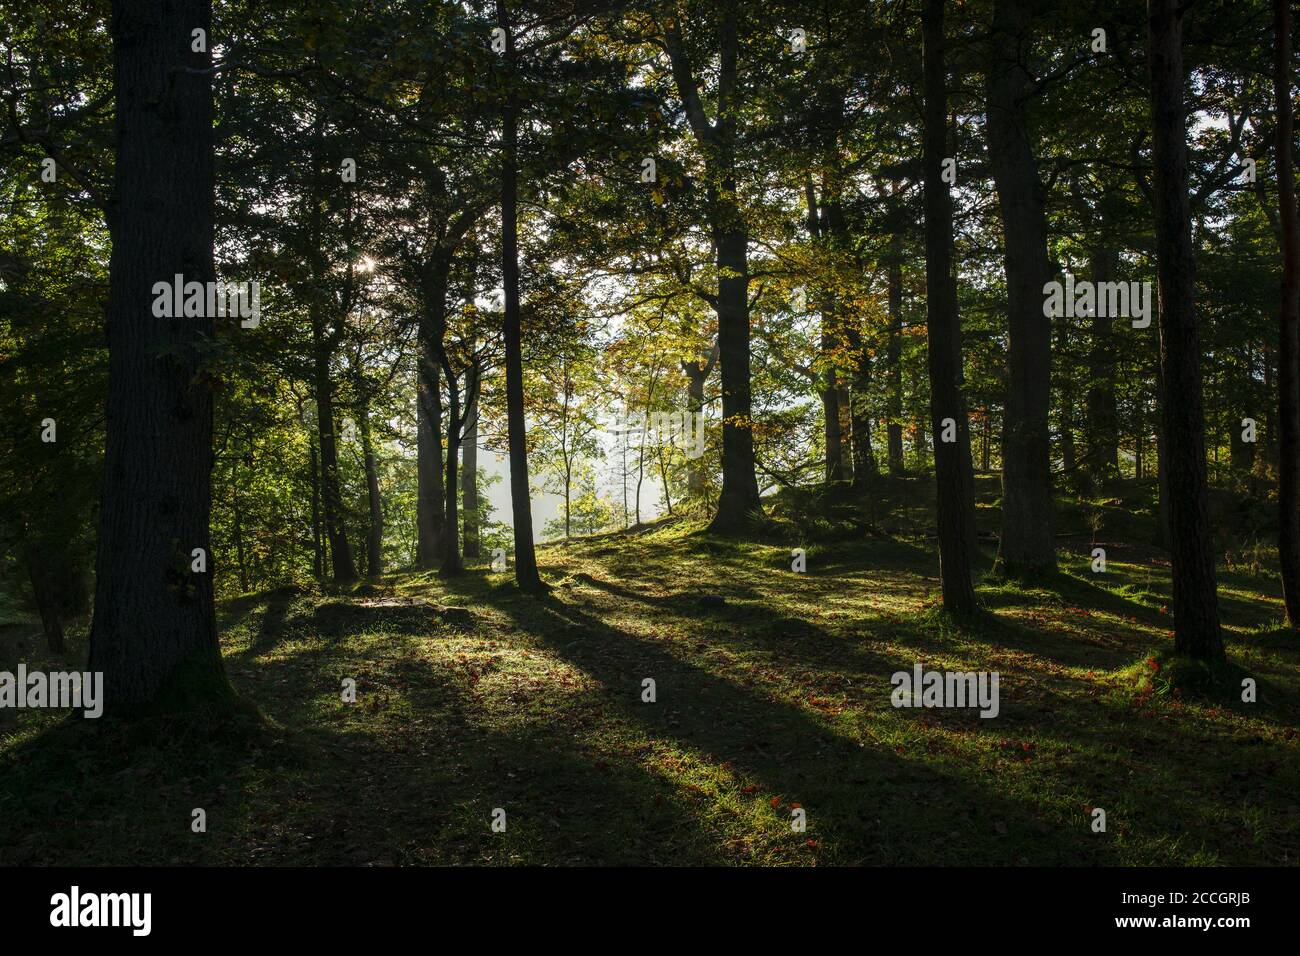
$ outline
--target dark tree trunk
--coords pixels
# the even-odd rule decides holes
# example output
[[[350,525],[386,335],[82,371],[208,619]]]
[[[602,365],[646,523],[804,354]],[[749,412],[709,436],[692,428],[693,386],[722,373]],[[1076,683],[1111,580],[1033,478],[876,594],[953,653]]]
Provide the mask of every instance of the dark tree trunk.
[[[329,370],[330,352],[325,340],[321,319],[318,312],[314,320],[315,332],[315,386],[317,410],[317,428],[321,462],[321,478],[324,524],[329,543],[333,572],[333,579],[336,584],[348,584],[357,580],[357,572],[343,523],[343,509],[335,426],[333,416],[333,386]]]
[[[320,511],[320,486],[318,460],[315,438],[308,435],[310,471],[312,492],[311,513],[313,540],[313,558],[314,576],[317,581],[324,580],[324,560]]]
[[[369,518],[369,525],[367,537],[367,576],[373,578],[383,573],[384,565],[382,548],[383,536],[383,514],[378,472],[373,445],[369,408],[363,405],[358,411],[360,419],[360,435],[362,443],[364,467],[366,477]]]
[[[1300,216],[1297,212],[1292,156],[1293,114],[1290,72],[1294,65],[1291,55],[1291,26],[1288,0],[1274,0],[1274,93],[1277,113],[1276,154],[1282,240],[1283,274],[1279,314],[1278,378],[1279,484],[1280,529],[1279,552],[1285,604],[1289,623],[1300,628]]]
[[[888,409],[887,442],[888,471],[891,476],[901,476],[904,471],[902,413],[903,397],[901,351],[902,305],[902,239],[899,231],[900,227],[896,222],[890,240],[890,260],[888,270],[888,287],[889,329],[886,353],[888,384]]]
[[[1066,362],[1067,367],[1059,378],[1057,393],[1059,397],[1060,443],[1063,470],[1070,481],[1076,480],[1077,454],[1077,445],[1075,435],[1076,416],[1075,411],[1075,397],[1077,385],[1074,374]],[[1069,337],[1069,320],[1063,317],[1056,319],[1057,347],[1058,355],[1066,356],[1071,355]]]
[[[1003,421],[1001,535],[998,563],[1009,574],[1037,574],[1055,568],[1049,425],[1051,349],[1051,322],[1043,315],[1044,285],[1051,277],[1043,190],[1027,128],[1025,102],[1032,80],[1023,62],[1029,53],[1029,13],[1020,0],[995,0],[991,43],[993,55],[987,78],[986,135],[992,172],[997,191],[1005,240],[1004,262],[1008,296],[1008,385]]]
[[[723,426],[722,443],[722,486],[717,513],[710,526],[711,530],[725,532],[739,530],[763,514],[756,478],[751,413],[750,372],[750,333],[748,293],[747,235],[736,206],[718,200],[714,205],[722,210],[715,213],[722,223],[715,228],[719,274],[717,299],[719,359],[721,377]],[[723,184],[723,191],[734,191],[735,183],[728,180]]]
[[[706,361],[681,361],[681,367],[688,380],[688,410],[692,416],[692,428],[698,427],[694,416],[703,416],[705,404],[705,384],[718,357],[718,348],[716,340]],[[705,483],[705,456],[687,460],[687,490],[689,498],[697,498],[703,494]]]
[[[703,154],[709,180],[708,195],[709,217],[719,275],[715,310],[718,318],[718,342],[722,395],[722,488],[711,531],[726,533],[741,530],[763,514],[756,476],[751,414],[748,231],[736,198],[736,159],[739,38],[738,33],[740,15],[737,0],[723,0],[719,5],[719,74],[716,119],[711,122],[705,114],[692,66],[686,52],[679,22],[671,18],[665,37],[675,82],[691,128]]]
[[[947,154],[947,81],[944,58],[943,0],[923,0],[922,23],[924,62],[924,118],[923,147],[928,337],[932,419],[936,435],[935,450],[940,568],[944,608],[963,615],[975,610],[975,596],[971,581],[970,558],[975,544],[968,538],[974,521],[966,512],[972,499],[973,481],[968,422],[961,390],[962,371],[959,321],[953,263],[953,231],[952,202],[947,183],[942,180],[942,163]],[[957,442],[938,441],[946,418],[955,420]]]
[[[512,89],[503,108],[502,179],[501,207],[504,305],[503,335],[506,385],[508,446],[516,583],[523,591],[537,591],[543,588],[536,563],[531,508],[523,386],[517,221],[517,109]],[[515,45],[506,4],[497,0],[498,23],[505,33],[505,53],[509,83],[515,83]]]
[[[65,641],[57,590],[48,562],[43,556],[39,546],[28,544],[23,550],[24,561],[49,650],[56,655],[65,652]]]
[[[447,444],[445,472],[445,504],[446,508],[440,573],[444,575],[459,574],[463,569],[460,547],[457,483],[458,474],[457,470],[461,436],[460,392],[445,350],[440,348],[440,357],[447,380],[448,404],[448,414],[446,430]]]
[[[991,469],[991,411],[986,407],[981,416],[982,420],[981,439],[981,472],[988,473]]]
[[[826,482],[845,481],[840,402],[840,392],[837,385],[837,376],[834,368],[827,368],[825,386],[820,393],[824,422],[825,463],[824,469]],[[829,344],[828,336],[823,331],[822,346],[824,352],[833,352],[834,346]]]
[[[190,51],[190,31],[211,28],[211,0],[183,0],[163,5],[137,0],[114,0],[111,19],[116,104],[114,190],[109,219],[112,240],[107,317],[109,372],[104,477],[89,669],[103,673],[106,713],[141,709],[190,710],[212,705],[228,707],[232,696],[221,659],[215,624],[209,532],[211,493],[213,399],[203,357],[214,330],[212,318],[159,318],[152,315],[153,285],[181,273],[186,281],[216,281],[213,253],[214,143],[210,55]],[[207,573],[191,572],[191,551],[199,547],[209,556]]]
[[[1088,382],[1086,393],[1087,437],[1086,467],[1093,488],[1101,488],[1118,476],[1118,415],[1116,398],[1115,359],[1112,320],[1108,309],[1095,308],[1089,327]],[[1095,287],[1101,283],[1115,281],[1116,254],[1112,249],[1098,248],[1090,254],[1090,275]]]
[[[1148,8],[1148,54],[1153,132],[1153,175],[1159,303],[1160,353],[1165,393],[1163,408],[1166,480],[1169,492],[1173,608],[1176,652],[1207,660],[1223,659],[1224,653],[1218,614],[1216,579],[1208,506],[1199,340],[1194,301],[1194,262],[1191,229],[1184,95],[1186,79],[1183,66],[1181,0],[1150,0]]]
[[[466,424],[463,445],[463,464],[461,476],[461,488],[464,516],[463,522],[464,534],[463,554],[466,559],[477,559],[480,555],[480,542],[478,516],[477,473],[478,411],[479,371],[476,364],[472,369],[473,385],[467,398]]]
[[[1167,475],[1167,447],[1165,441],[1164,407],[1166,403],[1162,368],[1157,363],[1156,376],[1157,418],[1155,430],[1155,439],[1157,482],[1157,543],[1166,550],[1171,550],[1169,494]]]
[[[240,586],[241,593],[246,593],[249,588],[248,577],[246,567],[246,557],[243,530],[243,516],[239,493],[239,485],[238,466],[239,458],[237,454],[232,458],[231,479],[233,523],[233,532]]]
[[[417,444],[417,528],[416,568],[427,570],[434,567],[442,555],[445,532],[444,467],[442,440],[443,422],[441,367],[438,355],[446,321],[446,299],[450,261],[449,257],[441,256],[433,259],[422,281],[422,307],[419,326],[419,356],[417,390],[418,411]]]

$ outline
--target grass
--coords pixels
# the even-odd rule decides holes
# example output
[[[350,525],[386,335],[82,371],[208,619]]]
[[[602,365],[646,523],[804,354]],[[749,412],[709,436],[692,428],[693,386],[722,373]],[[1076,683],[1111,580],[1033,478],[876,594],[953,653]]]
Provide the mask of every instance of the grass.
[[[539,562],[554,589],[543,598],[518,595],[507,576],[477,569],[458,579],[397,573],[356,595],[283,590],[244,596],[221,606],[223,650],[233,686],[265,716],[260,730],[235,734],[197,724],[156,728],[144,745],[136,730],[43,712],[0,723],[0,864],[811,864],[1272,865],[1300,863],[1300,640],[1281,625],[1280,585],[1268,568],[1220,568],[1222,610],[1231,665],[1258,680],[1258,702],[1198,697],[1151,678],[1150,659],[1169,660],[1169,566],[1156,549],[1123,538],[1134,517],[1114,505],[1096,527],[1081,528],[1064,505],[1059,575],[1034,585],[982,578],[980,617],[959,627],[938,611],[935,555],[921,505],[910,511],[878,495],[868,514],[844,512],[850,528],[805,529],[784,502],[761,541],[718,540],[686,520],[541,549]],[[1001,712],[994,720],[966,711],[891,708],[889,675],[918,663],[935,668],[1000,672]],[[986,482],[981,489],[980,526],[996,527],[996,503]],[[1093,539],[1108,547],[1107,573],[1090,573]],[[807,549],[807,573],[792,573],[790,550]],[[1092,832],[1092,808],[1106,809],[1107,832]],[[191,832],[192,809],[206,810],[207,832]],[[340,699],[345,678],[357,681],[357,703]],[[791,830],[793,808],[806,811],[806,833]],[[491,830],[494,809],[506,810],[506,832]],[[655,681],[656,702],[642,702],[644,679]]]

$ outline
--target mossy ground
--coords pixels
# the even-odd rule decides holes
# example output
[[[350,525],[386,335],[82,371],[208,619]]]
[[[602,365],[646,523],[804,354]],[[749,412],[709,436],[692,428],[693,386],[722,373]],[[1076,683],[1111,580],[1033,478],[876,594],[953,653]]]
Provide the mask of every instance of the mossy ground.
[[[257,734],[182,726],[169,743],[149,742],[116,725],[29,711],[0,723],[0,864],[36,864],[1295,864],[1300,859],[1300,635],[1282,626],[1279,581],[1266,564],[1220,565],[1221,608],[1231,665],[1258,680],[1259,703],[1186,694],[1143,673],[1171,649],[1168,560],[1149,544],[1144,518],[1121,502],[1062,505],[1060,574],[1032,584],[981,578],[982,614],[958,626],[938,611],[935,550],[927,534],[928,492],[905,482],[815,528],[787,501],[757,542],[711,538],[688,520],[543,548],[538,557],[553,590],[543,598],[518,595],[508,576],[477,569],[449,581],[432,574],[394,573],[358,595],[279,590],[226,601],[221,608],[224,659],[234,688],[266,718]],[[1001,712],[995,720],[969,712],[891,708],[889,675],[919,662],[928,668],[1000,672]],[[996,500],[982,481],[981,527],[996,527]],[[1090,572],[1093,541],[1107,547],[1107,573]],[[790,550],[807,549],[807,573],[792,573]],[[191,809],[206,810],[207,833],[191,832]],[[1106,809],[1108,832],[1092,832],[1092,808]],[[470,609],[468,624],[438,611],[446,604]],[[341,683],[357,680],[357,703],[341,701]],[[493,808],[506,809],[507,831],[491,831]],[[807,832],[792,832],[792,809],[806,810]],[[657,702],[642,702],[642,679],[655,680]]]

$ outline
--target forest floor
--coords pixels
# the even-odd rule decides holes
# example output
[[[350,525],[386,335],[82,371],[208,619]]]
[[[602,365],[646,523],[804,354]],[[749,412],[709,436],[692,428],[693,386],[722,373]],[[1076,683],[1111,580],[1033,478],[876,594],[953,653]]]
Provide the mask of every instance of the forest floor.
[[[885,864],[1297,864],[1300,856],[1300,638],[1283,627],[1278,574],[1240,554],[1219,566],[1221,606],[1231,660],[1258,680],[1259,703],[1192,699],[1168,690],[1147,659],[1171,645],[1168,559],[1141,540],[1146,526],[1119,502],[1062,505],[1059,576],[1032,587],[981,578],[982,615],[959,628],[937,611],[937,558],[924,526],[929,500],[914,493],[914,510],[885,499],[840,508],[840,529],[786,513],[759,542],[715,539],[687,520],[541,548],[540,567],[554,588],[543,598],[518,595],[509,576],[476,569],[457,579],[401,572],[347,594],[285,589],[227,600],[219,609],[226,665],[235,688],[265,716],[261,731],[232,737],[187,725],[141,748],[137,733],[102,722],[31,710],[0,722],[0,864]],[[891,673],[927,668],[1000,672],[1000,713],[891,707]],[[981,527],[997,527],[987,479],[981,481]],[[1090,572],[1093,539],[1108,550],[1105,574]],[[791,571],[791,548],[807,549],[807,573]],[[206,833],[191,832],[192,809],[206,810]],[[344,679],[356,679],[356,704],[341,700]],[[1106,810],[1106,833],[1092,832],[1095,807]],[[806,811],[807,832],[792,831],[793,809]],[[494,809],[505,809],[506,832],[492,832]],[[657,700],[643,703],[643,679],[654,679]]]

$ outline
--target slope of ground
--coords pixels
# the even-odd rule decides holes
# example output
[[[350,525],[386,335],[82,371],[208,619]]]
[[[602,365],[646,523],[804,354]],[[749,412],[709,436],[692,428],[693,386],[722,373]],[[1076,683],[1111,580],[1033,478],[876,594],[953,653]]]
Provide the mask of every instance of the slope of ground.
[[[401,573],[344,596],[287,589],[228,601],[221,609],[226,663],[236,688],[267,718],[263,732],[236,738],[178,725],[171,743],[140,746],[136,735],[103,723],[29,711],[0,725],[0,863],[489,864],[1292,864],[1300,861],[1300,638],[1282,627],[1278,581],[1265,567],[1221,567],[1222,606],[1231,658],[1259,681],[1259,703],[1197,702],[1169,692],[1145,660],[1170,644],[1168,568],[1154,549],[1109,536],[1106,574],[1090,571],[1092,535],[1061,538],[1062,575],[1039,587],[983,582],[981,620],[957,628],[936,612],[936,558],[921,521],[834,542],[802,540],[796,524],[779,525],[759,543],[715,540],[684,521],[542,549],[542,570],[555,587],[544,599],[517,595],[507,575],[477,569],[456,580]],[[1000,672],[1000,715],[891,707],[890,676],[919,662],[927,668]],[[806,548],[807,572],[791,571],[791,549]],[[1106,810],[1107,832],[1093,832],[1094,807]],[[206,811],[206,833],[191,830],[196,807]],[[356,703],[342,701],[341,687],[356,680]],[[806,832],[791,828],[797,808],[806,813]],[[505,811],[505,832],[491,828],[496,809]],[[644,701],[644,680],[654,680],[655,702]]]

